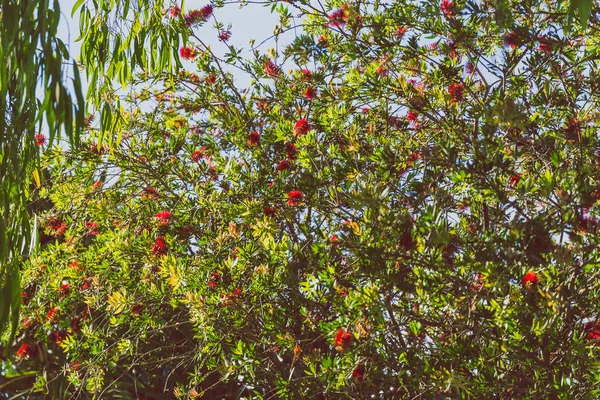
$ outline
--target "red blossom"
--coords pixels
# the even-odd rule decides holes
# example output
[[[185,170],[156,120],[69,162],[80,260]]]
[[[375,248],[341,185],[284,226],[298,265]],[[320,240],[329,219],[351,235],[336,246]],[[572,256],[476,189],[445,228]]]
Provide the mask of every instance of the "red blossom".
[[[395,33],[398,38],[398,39],[402,39],[405,34],[407,30],[407,27],[405,26],[398,26]]]
[[[143,199],[150,198],[154,199],[158,197],[158,192],[156,188],[152,187],[147,187],[143,189],[141,196]]]
[[[204,151],[202,150],[197,150],[192,153],[191,157],[194,162],[199,162],[202,158],[204,155]]]
[[[287,204],[291,206],[296,206],[300,204],[300,203],[303,199],[303,193],[300,191],[290,191],[288,195],[288,199]]]
[[[156,238],[155,243],[152,248],[152,252],[155,256],[159,256],[164,255],[166,254],[168,250],[166,240],[161,236],[160,236]]]
[[[290,168],[290,165],[288,161],[287,160],[283,160],[279,162],[277,166],[277,170],[281,172]]]
[[[155,215],[155,219],[158,221],[158,225],[160,226],[164,226],[168,225],[172,217],[172,213],[169,211],[164,211],[160,212]]]
[[[265,216],[270,216],[275,214],[276,212],[275,207],[271,206],[264,206],[264,209],[263,209]]]
[[[275,64],[273,60],[269,60],[264,66],[264,70],[267,75],[273,77],[274,77],[278,76],[280,72],[279,67]]]
[[[98,227],[97,223],[93,222],[89,221],[91,222],[85,222],[85,226],[88,231],[87,234],[95,236],[96,235],[98,235]]]
[[[46,322],[51,323],[53,323],[56,319],[59,316],[57,315],[59,310],[58,307],[51,307],[48,312],[46,318]]]
[[[26,301],[28,297],[28,296],[27,292],[23,291],[21,295],[21,302],[23,305]]]
[[[442,11],[443,15],[447,17],[451,17],[455,15],[456,11],[456,4],[453,2],[449,0],[442,0],[440,4],[440,10]]]
[[[33,349],[31,345],[25,343],[20,346],[16,353],[16,357],[19,361],[29,357],[33,352]]]
[[[208,283],[209,287],[215,287],[217,286],[221,279],[221,274],[215,271],[212,272]]]
[[[52,217],[48,222],[47,224],[47,228],[50,234],[52,234],[56,237],[62,235],[66,232],[67,228],[67,223],[56,217]]]
[[[585,324],[583,329],[588,332],[587,333],[587,339],[591,341],[595,341],[595,345],[600,345],[600,323],[597,321],[592,321]]]
[[[259,132],[255,131],[256,132],[253,132],[248,135],[248,139],[247,144],[251,146],[258,145],[260,142],[260,136]]]
[[[93,188],[97,188],[101,186],[102,186],[103,182],[101,181],[96,181],[92,186]]]
[[[193,10],[184,16],[185,21],[188,27],[189,26],[203,22],[211,16],[213,12],[213,5],[207,5],[202,8],[198,10]]]
[[[291,161],[295,160],[297,152],[297,150],[296,146],[292,143],[288,143],[287,145],[286,143],[286,151],[287,159]]]
[[[418,117],[418,113],[417,113],[410,111],[407,114],[407,120],[411,122],[412,122],[416,121]]]
[[[343,27],[347,22],[347,14],[344,8],[340,8],[332,12],[328,17],[330,26],[337,27]]]
[[[188,60],[192,60],[196,57],[196,53],[194,49],[190,47],[182,47],[179,52],[181,57],[182,58]]]
[[[23,330],[27,330],[32,328],[34,324],[34,322],[31,318],[27,317],[25,318],[24,318],[21,324],[21,327]]]
[[[528,289],[530,289],[535,286],[539,283],[539,276],[534,272],[533,271],[529,271],[524,275],[523,280],[523,286]]]
[[[216,83],[217,78],[216,77],[214,74],[209,74],[205,79],[206,82],[212,85],[215,83]]]
[[[512,175],[509,179],[509,185],[514,188],[517,187],[522,175],[521,173],[519,173]]]
[[[303,93],[303,97],[308,100],[311,101],[313,100],[316,95],[316,89],[310,86],[309,85]]]
[[[323,47],[327,47],[329,43],[329,39],[327,35],[321,35],[318,40],[318,44]]]
[[[170,12],[171,17],[176,18],[181,14],[181,10],[178,6],[174,6],[169,9],[169,14]]]
[[[538,41],[539,43],[538,50],[548,53],[552,52],[553,48],[553,40],[550,38],[542,36],[538,36]]]
[[[70,292],[70,284],[68,283],[66,283],[62,285],[59,290],[59,296],[62,298],[67,296]]]
[[[302,136],[306,134],[312,129],[310,125],[306,119],[302,118],[303,119],[298,120],[294,126],[293,130],[296,136]]]
[[[232,33],[228,30],[224,31],[220,31],[218,37],[219,40],[223,42],[227,42],[230,38]]]
[[[510,48],[515,49],[521,46],[522,44],[522,40],[517,32],[513,31],[508,33],[507,33],[504,38],[504,44],[505,46],[509,46]]]
[[[448,90],[451,100],[452,103],[457,103],[463,100],[464,94],[464,85],[461,83],[453,83],[449,85]]]
[[[301,78],[306,81],[312,79],[312,72],[309,70],[305,68],[304,69],[300,69],[299,71],[301,75]]]
[[[365,366],[362,364],[358,364],[355,368],[352,373],[352,378],[358,381],[362,381],[364,378]]]
[[[35,138],[37,145],[41,147],[41,146],[45,145],[46,141],[46,137],[42,134],[35,134],[34,138]]]
[[[340,328],[337,332],[334,341],[334,347],[338,348],[341,352],[344,352],[350,344],[353,337],[351,333],[347,331],[342,328]]]

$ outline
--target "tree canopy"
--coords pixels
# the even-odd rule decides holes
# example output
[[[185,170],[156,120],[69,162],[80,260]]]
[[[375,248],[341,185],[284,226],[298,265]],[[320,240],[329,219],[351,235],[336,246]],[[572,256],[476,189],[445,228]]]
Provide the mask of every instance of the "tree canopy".
[[[110,1],[83,5],[84,51],[83,66],[108,85],[88,95],[99,107],[97,122],[87,117],[81,147],[43,146],[39,197],[47,206],[39,215],[44,245],[22,265],[22,315],[12,358],[2,363],[0,388],[9,394],[56,398],[197,398],[298,399],[395,398],[588,399],[600,396],[598,208],[600,196],[600,142],[597,135],[598,103],[599,18],[593,11],[586,27],[568,26],[569,5],[548,2],[402,1],[391,2],[329,1],[317,6],[309,2],[271,3],[272,11],[281,15],[275,36],[288,35],[290,44],[275,48],[255,47],[247,58],[219,18],[227,3],[204,4],[194,9],[156,3],[131,11],[131,34],[117,43],[114,29],[100,30],[116,6]],[[94,61],[108,52],[123,54],[119,68]],[[220,38],[223,53],[205,43],[208,34]],[[129,91],[115,91],[110,80],[118,77]],[[242,73],[251,84],[240,85]]]

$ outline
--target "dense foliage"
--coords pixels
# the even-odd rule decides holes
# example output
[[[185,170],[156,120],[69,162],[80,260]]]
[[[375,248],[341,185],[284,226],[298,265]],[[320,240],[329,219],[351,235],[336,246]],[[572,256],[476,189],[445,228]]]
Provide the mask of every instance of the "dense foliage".
[[[219,20],[219,4],[184,11],[172,5],[160,22],[190,41],[177,49],[187,69],[178,73],[136,74],[129,83],[131,90],[120,102],[128,105],[112,149],[103,145],[90,117],[84,149],[43,148],[47,173],[39,193],[47,211],[40,216],[45,227],[43,250],[23,265],[23,315],[13,361],[4,363],[6,393],[32,393],[53,398],[216,398],[297,399],[393,398],[586,399],[600,396],[598,301],[600,297],[597,213],[600,196],[597,77],[600,38],[598,17],[593,11],[587,31],[564,34],[568,6],[536,2],[328,2],[323,10],[303,2],[272,5],[282,15],[277,35],[287,35],[294,15],[303,15],[291,44],[243,59]],[[221,57],[201,39],[212,31],[228,48]],[[238,85],[240,73],[251,81],[247,88]]]

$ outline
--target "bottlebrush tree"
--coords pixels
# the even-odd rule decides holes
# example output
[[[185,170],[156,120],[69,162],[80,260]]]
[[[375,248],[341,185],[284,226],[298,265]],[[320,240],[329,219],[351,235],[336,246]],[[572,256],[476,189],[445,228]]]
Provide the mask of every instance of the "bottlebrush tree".
[[[49,175],[39,193],[55,206],[39,218],[48,235],[57,237],[22,267],[23,316],[12,359],[5,362],[3,390],[67,398],[195,398],[300,399],[395,398],[586,399],[600,396],[598,206],[600,195],[597,77],[600,38],[598,17],[592,12],[589,29],[566,34],[567,6],[544,2],[400,1],[385,3],[327,1],[321,9],[304,2],[272,5],[281,15],[280,33],[286,31],[294,14],[304,17],[289,45],[244,59],[218,20],[221,4],[195,10],[165,9],[163,24],[181,30],[189,40],[177,51],[187,64],[178,74],[139,75],[130,84],[136,90],[120,101],[129,103],[111,149],[98,144],[99,130],[87,128],[85,150],[43,149]],[[202,41],[211,26],[230,52],[222,58]],[[251,84],[240,88],[237,74],[245,74]]]

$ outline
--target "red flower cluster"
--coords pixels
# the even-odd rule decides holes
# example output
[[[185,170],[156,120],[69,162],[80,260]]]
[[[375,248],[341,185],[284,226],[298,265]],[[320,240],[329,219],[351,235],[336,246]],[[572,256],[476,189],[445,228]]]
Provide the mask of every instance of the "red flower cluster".
[[[535,272],[531,271],[529,271],[524,275],[523,280],[522,282],[524,287],[529,290],[533,287],[537,285],[539,282],[539,277]]]
[[[36,141],[37,145],[41,147],[41,146],[45,145],[46,141],[46,139],[44,135],[42,134],[36,134],[34,137]]]
[[[169,14],[170,12],[171,17],[176,18],[180,15],[181,11],[181,10],[178,6],[174,6],[169,9]]]
[[[218,37],[219,40],[223,42],[227,42],[230,38],[232,33],[228,30],[224,31],[220,31]]]
[[[303,199],[303,193],[300,191],[290,191],[288,195],[288,199],[287,204],[291,206],[296,206],[300,204],[300,203]]]
[[[362,381],[364,378],[365,366],[362,364],[358,364],[355,368],[352,373],[352,378],[358,381]]]
[[[398,39],[402,39],[405,34],[407,30],[407,27],[405,26],[398,26],[395,33],[398,38]]]
[[[347,22],[347,15],[346,11],[343,6],[342,8],[336,10],[331,13],[328,17],[330,26],[337,27],[343,27]]]
[[[47,228],[50,234],[53,234],[55,238],[61,235],[62,235],[66,232],[67,228],[67,224],[60,219],[56,217],[52,217],[48,222],[47,224]]]
[[[185,21],[187,26],[191,26],[195,24],[203,22],[211,16],[213,12],[213,5],[207,5],[198,10],[193,10],[184,16]]]
[[[204,154],[204,150],[197,150],[192,153],[191,157],[194,162],[199,162],[202,158]]]
[[[280,161],[277,166],[277,170],[281,172],[290,168],[290,165],[288,161],[284,159],[285,160]]]
[[[310,86],[308,86],[304,92],[303,95],[304,98],[310,101],[312,101],[316,95],[316,89]]]
[[[260,136],[259,132],[256,131],[251,133],[248,136],[248,142],[247,140],[248,145],[258,145],[260,142]]]
[[[155,243],[152,248],[152,252],[155,256],[159,256],[164,255],[166,254],[168,250],[166,240],[161,236],[160,236],[156,238]]]
[[[538,41],[539,43],[538,50],[548,53],[552,52],[553,46],[553,40],[547,37],[542,36],[538,36]]]
[[[416,121],[418,117],[418,113],[412,112],[414,111],[409,111],[407,114],[407,120],[411,122],[412,122]]]
[[[181,57],[182,58],[188,60],[193,60],[196,56],[197,55],[195,50],[193,48],[189,47],[182,47],[179,52]]]
[[[442,0],[440,4],[440,10],[442,11],[443,15],[447,17],[451,17],[455,15],[456,11],[456,4],[453,2],[449,0]]]
[[[588,332],[587,335],[587,339],[595,342],[596,345],[600,345],[600,323],[597,321],[593,321],[586,323],[584,326],[584,330]]]
[[[264,69],[265,73],[269,76],[273,77],[278,76],[280,72],[279,67],[275,64],[273,60],[270,60],[265,64]]]
[[[236,288],[232,294],[227,295],[223,294],[222,297],[222,305],[225,306],[229,305],[233,300],[239,297],[242,291],[241,288]]]
[[[305,69],[300,69],[299,71],[301,75],[301,79],[305,81],[312,79],[312,73],[309,69],[303,68]]]
[[[87,234],[95,236],[98,235],[98,227],[97,223],[93,222],[85,222],[85,226],[87,230]]]
[[[504,44],[505,46],[509,46],[510,48],[515,49],[521,46],[522,44],[522,40],[517,32],[513,31],[505,35],[504,40]]]
[[[210,281],[209,279],[208,286],[211,287],[216,287],[221,279],[221,274],[215,271],[214,270],[211,274]]]
[[[301,136],[307,134],[312,128],[306,119],[302,118],[302,119],[298,120],[294,126],[293,130],[296,136]]]
[[[59,297],[63,298],[67,296],[70,292],[70,284],[68,283],[66,283],[62,285],[59,290]]]
[[[16,357],[19,361],[29,357],[31,355],[33,355],[34,351],[32,347],[28,344],[25,343],[20,346],[16,353]]]
[[[296,158],[297,153],[297,149],[295,145],[293,143],[289,143],[287,144],[286,145],[286,151],[287,159],[291,161],[295,160]]]
[[[59,309],[56,307],[51,307],[47,313],[46,322],[51,323],[53,323],[57,318]]]
[[[453,83],[449,85],[448,90],[451,100],[452,103],[457,103],[463,100],[464,96],[464,85],[461,83]]]
[[[275,207],[271,206],[264,206],[264,209],[263,209],[265,216],[270,216],[275,214],[276,212]]]
[[[164,226],[168,225],[171,219],[172,215],[170,211],[164,211],[160,212],[155,215],[155,219],[158,221],[158,225],[160,226]]]
[[[338,348],[341,352],[344,352],[350,344],[353,337],[351,333],[347,331],[342,328],[340,328],[337,332],[334,341],[334,347]]]
[[[508,181],[509,185],[513,188],[517,187],[518,184],[521,178],[522,174],[518,173],[511,176]]]

